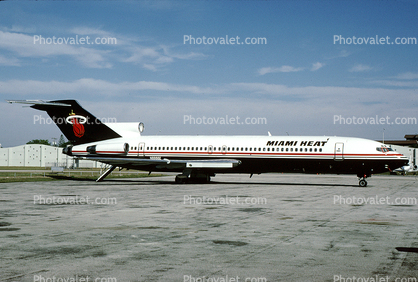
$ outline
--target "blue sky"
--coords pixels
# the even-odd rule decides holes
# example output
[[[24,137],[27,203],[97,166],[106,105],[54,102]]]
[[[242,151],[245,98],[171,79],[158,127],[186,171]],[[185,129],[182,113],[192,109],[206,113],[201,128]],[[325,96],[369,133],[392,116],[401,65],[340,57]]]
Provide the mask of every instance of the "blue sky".
[[[418,4],[414,1],[125,1],[13,2],[0,3],[0,117],[0,143],[5,147],[23,144],[32,139],[49,139],[61,135],[55,125],[34,123],[35,116],[43,113],[6,103],[5,99],[76,99],[89,111],[101,118],[116,118],[119,122],[140,121],[145,123],[145,134],[154,135],[191,134],[266,135],[269,130],[274,135],[336,135],[381,139],[384,131],[386,139],[402,139],[404,135],[418,132],[418,124],[394,124],[396,118],[418,118],[417,89],[418,85],[417,44],[364,44],[365,39],[389,37],[391,43],[397,38],[418,38],[416,13]],[[245,118],[264,118],[268,124],[214,125],[184,123],[184,116],[221,118],[227,116]],[[265,44],[184,44],[184,36],[214,38],[265,38]],[[115,38],[118,44],[34,44],[34,38]],[[363,44],[334,44],[334,36],[362,38]],[[341,124],[335,117],[362,120],[363,124]],[[389,118],[389,124],[364,124],[377,117]]]

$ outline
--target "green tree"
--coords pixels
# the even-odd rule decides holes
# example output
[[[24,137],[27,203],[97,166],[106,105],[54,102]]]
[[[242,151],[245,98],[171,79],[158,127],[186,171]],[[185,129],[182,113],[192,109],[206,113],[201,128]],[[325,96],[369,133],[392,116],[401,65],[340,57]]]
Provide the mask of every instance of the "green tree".
[[[44,139],[36,139],[32,140],[26,143],[27,144],[40,144],[47,145],[51,145],[51,144],[48,140]]]
[[[68,141],[66,141],[66,140],[62,134],[61,135],[58,142],[58,147],[60,147],[64,148],[68,145],[72,143]]]

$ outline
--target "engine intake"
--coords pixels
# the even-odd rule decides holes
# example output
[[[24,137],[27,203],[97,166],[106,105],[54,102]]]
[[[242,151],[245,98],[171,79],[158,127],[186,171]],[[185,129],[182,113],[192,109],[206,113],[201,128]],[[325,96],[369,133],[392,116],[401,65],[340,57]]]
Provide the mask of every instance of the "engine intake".
[[[72,156],[72,150],[73,146],[68,146],[64,148],[63,147],[62,153],[67,155]]]
[[[122,144],[118,143],[120,144],[101,144],[89,146],[85,150],[90,154],[103,154],[122,155],[127,154],[129,151],[129,144],[127,143]]]

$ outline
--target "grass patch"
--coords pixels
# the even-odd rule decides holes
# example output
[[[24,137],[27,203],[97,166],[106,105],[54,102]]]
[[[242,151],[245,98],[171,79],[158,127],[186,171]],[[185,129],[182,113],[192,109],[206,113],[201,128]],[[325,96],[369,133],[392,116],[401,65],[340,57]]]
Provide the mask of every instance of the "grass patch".
[[[50,172],[51,168],[52,167],[35,167],[27,166],[29,167],[19,166],[0,166],[0,171],[11,170],[47,170],[45,171],[49,170]]]
[[[23,171],[8,171],[10,170],[14,170],[16,169],[11,169],[0,171],[0,183],[27,182],[49,181],[66,180],[88,180],[95,181],[100,175],[100,169],[88,169],[66,170],[60,173],[53,173],[49,170],[42,171],[42,168],[33,168],[28,170],[37,170],[39,171],[28,171],[27,167],[24,168],[17,169]],[[131,178],[135,178],[154,177],[163,176],[163,174],[154,174],[148,175],[148,173],[144,173],[133,171],[117,171],[112,173],[105,179]]]

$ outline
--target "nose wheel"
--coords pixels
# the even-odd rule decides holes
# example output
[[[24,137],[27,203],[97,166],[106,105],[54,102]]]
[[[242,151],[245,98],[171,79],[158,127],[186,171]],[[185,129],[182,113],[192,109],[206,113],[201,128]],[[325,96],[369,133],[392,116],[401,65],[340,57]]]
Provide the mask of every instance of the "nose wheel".
[[[362,187],[366,187],[367,185],[367,181],[363,178],[359,180],[359,186]]]
[[[358,173],[357,176],[359,180],[359,186],[362,187],[366,187],[367,185],[367,183],[366,178],[371,176],[371,174],[366,173],[362,172],[364,173]]]

